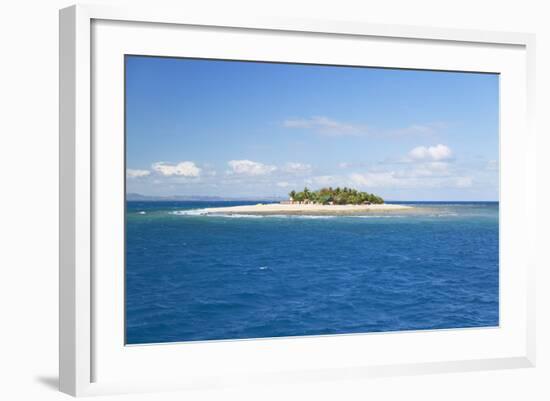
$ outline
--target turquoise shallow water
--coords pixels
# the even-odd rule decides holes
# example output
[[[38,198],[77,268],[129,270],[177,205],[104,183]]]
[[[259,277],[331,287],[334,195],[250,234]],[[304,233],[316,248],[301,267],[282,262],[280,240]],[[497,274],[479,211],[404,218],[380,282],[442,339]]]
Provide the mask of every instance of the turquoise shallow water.
[[[247,202],[128,202],[126,232],[126,343],[134,344],[182,341],[232,339],[410,330],[498,326],[499,320],[498,244],[499,240],[498,203],[414,203],[415,212],[360,216],[201,216],[196,209],[243,204]]]

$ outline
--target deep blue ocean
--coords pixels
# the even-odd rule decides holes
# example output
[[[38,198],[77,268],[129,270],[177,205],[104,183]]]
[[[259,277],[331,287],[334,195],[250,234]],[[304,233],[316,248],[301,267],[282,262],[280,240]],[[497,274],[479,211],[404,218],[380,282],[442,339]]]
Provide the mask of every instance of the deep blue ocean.
[[[126,334],[127,344],[374,332],[388,331],[499,326],[499,236],[498,203],[412,203],[416,208],[414,212],[358,216],[205,216],[195,213],[196,209],[244,204],[248,202],[128,202],[127,207],[126,240]]]

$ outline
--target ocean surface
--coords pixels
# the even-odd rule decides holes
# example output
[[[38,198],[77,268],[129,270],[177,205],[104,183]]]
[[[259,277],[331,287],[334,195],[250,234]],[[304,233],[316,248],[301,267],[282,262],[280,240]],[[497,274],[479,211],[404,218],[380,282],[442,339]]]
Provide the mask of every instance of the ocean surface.
[[[378,215],[350,216],[202,216],[199,210],[205,208],[259,203],[251,202],[129,202],[127,206],[126,241],[126,343],[130,344],[271,337],[499,326],[499,236],[498,203],[426,203],[398,202],[415,206],[415,211]]]

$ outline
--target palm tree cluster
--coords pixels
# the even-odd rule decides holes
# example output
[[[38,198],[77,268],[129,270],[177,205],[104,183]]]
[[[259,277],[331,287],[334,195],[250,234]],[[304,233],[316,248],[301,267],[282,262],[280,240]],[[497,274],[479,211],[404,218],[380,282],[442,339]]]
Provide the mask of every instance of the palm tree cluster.
[[[306,187],[303,191],[297,192],[293,190],[289,193],[290,201],[300,203],[310,203],[327,205],[332,204],[341,205],[376,204],[383,204],[384,200],[380,197],[376,195],[358,191],[354,189],[345,187],[343,188],[338,187],[334,188],[330,187],[321,189],[316,191],[311,191]]]

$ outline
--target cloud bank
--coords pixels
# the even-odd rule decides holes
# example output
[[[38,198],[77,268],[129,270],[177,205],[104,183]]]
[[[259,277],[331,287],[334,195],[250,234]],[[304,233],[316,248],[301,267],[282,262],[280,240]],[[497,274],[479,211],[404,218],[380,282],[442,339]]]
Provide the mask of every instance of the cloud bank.
[[[126,173],[129,180],[130,188],[140,192],[140,188],[157,188],[152,190],[193,194],[248,196],[258,196],[271,195],[284,196],[290,189],[299,189],[305,186],[314,189],[331,186],[347,186],[387,196],[386,193],[391,194],[435,194],[446,193],[439,190],[453,190],[460,194],[467,194],[474,190],[488,188],[492,190],[498,166],[497,160],[465,161],[456,158],[453,150],[450,146],[441,143],[433,145],[423,145],[409,148],[395,158],[377,161],[369,159],[311,164],[303,161],[282,161],[276,164],[246,159],[234,159],[217,166],[206,163],[198,164],[192,161],[184,161],[176,163],[156,162],[151,165],[151,169],[128,169]]]
[[[145,177],[150,175],[150,171],[149,170],[131,169],[127,169],[126,172],[126,176],[129,178],[140,178]]]
[[[377,129],[366,124],[339,121],[325,116],[315,116],[306,118],[285,119],[282,124],[284,128],[308,130],[317,134],[331,137],[356,136],[354,137],[363,136],[386,138],[412,136],[431,136],[445,128],[445,124],[435,122],[423,124],[412,124],[404,127],[389,129]]]
[[[309,164],[305,163],[293,162],[287,162],[283,167],[281,170],[288,173],[295,174],[307,173],[311,172],[312,168],[313,167]]]
[[[341,122],[322,116],[315,116],[310,118],[292,119],[288,119],[283,122],[283,126],[287,128],[292,128],[311,129],[320,134],[331,136],[356,136],[367,133],[366,126],[362,126]]]
[[[184,161],[176,164],[172,164],[164,162],[159,162],[153,163],[152,168],[153,170],[163,176],[172,176],[195,177],[199,177],[201,173],[201,169],[197,167],[195,163],[191,161]]]
[[[409,157],[414,160],[421,161],[431,160],[435,161],[448,160],[452,158],[452,152],[450,148],[445,145],[439,144],[438,145],[426,147],[427,146],[420,146],[416,147],[409,152]]]
[[[229,173],[234,174],[249,176],[257,176],[266,175],[271,173],[276,170],[278,170],[276,166],[264,164],[259,162],[255,162],[250,160],[232,160],[228,162],[230,169]]]

